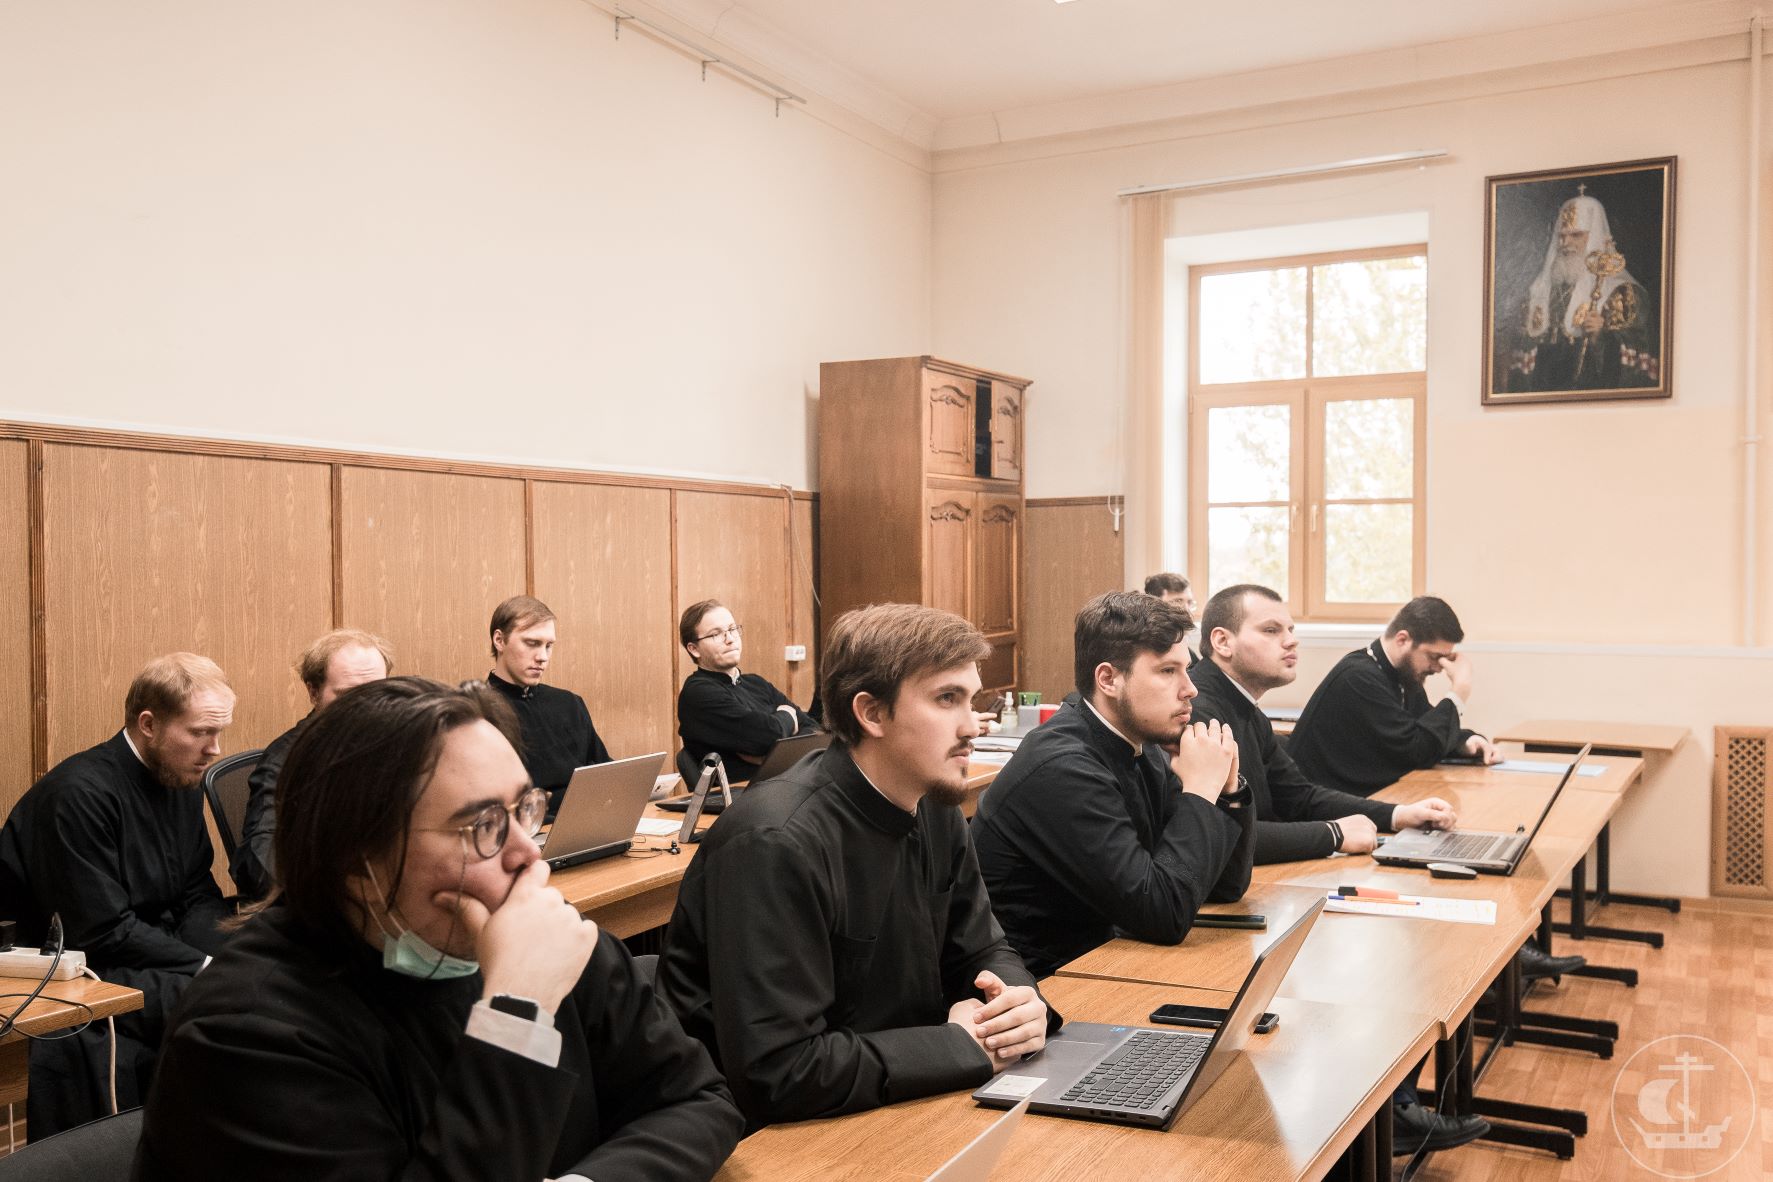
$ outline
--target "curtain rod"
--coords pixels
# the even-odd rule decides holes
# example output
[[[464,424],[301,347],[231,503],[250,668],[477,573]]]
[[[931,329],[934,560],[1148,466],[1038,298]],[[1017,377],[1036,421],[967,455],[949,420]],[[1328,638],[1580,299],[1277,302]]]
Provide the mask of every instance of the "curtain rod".
[[[643,27],[651,33],[690,51],[700,59],[705,82],[709,65],[718,66],[724,71],[738,76],[768,93],[775,101],[778,116],[782,102],[806,103],[805,98],[790,91],[769,79],[723,57],[646,18],[616,7],[613,11],[615,26],[615,36],[619,40],[622,24],[629,23]]]
[[[1117,197],[1127,197],[1164,192],[1181,192],[1270,180],[1309,176],[1402,163],[1415,162],[1447,157],[1450,153],[1444,149],[1408,151],[1323,164],[1309,165],[1185,182],[1140,186],[1118,190]]]

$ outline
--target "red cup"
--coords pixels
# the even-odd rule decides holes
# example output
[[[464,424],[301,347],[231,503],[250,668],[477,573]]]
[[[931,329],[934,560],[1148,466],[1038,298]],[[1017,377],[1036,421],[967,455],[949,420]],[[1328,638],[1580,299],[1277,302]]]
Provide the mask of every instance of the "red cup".
[[[1040,713],[1039,717],[1041,724],[1049,720],[1060,710],[1060,704],[1048,704],[1044,703],[1039,706]]]

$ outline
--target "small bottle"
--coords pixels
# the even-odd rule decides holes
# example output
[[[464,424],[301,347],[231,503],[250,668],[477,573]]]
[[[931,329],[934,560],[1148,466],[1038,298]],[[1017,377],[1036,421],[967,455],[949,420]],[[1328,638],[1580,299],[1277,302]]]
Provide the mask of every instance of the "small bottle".
[[[1000,706],[999,722],[1001,727],[1006,731],[1015,729],[1017,720],[1014,692],[1006,691]]]

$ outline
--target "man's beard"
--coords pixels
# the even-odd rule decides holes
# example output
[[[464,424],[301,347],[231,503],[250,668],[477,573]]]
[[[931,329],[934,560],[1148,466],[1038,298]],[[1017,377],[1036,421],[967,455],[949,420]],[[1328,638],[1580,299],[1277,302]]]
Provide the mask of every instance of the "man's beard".
[[[958,807],[966,803],[973,794],[964,784],[958,785],[943,783],[931,787],[926,794],[926,798],[940,806],[953,806]]]
[[[154,777],[162,786],[172,790],[188,790],[201,784],[201,775],[188,779],[184,779],[162,759],[159,750],[151,744],[145,744],[141,752],[142,760]]]
[[[1572,289],[1572,299],[1586,300],[1594,279],[1587,268],[1585,256],[1579,253],[1567,255],[1560,253],[1554,259],[1550,277],[1554,286],[1564,286]]]

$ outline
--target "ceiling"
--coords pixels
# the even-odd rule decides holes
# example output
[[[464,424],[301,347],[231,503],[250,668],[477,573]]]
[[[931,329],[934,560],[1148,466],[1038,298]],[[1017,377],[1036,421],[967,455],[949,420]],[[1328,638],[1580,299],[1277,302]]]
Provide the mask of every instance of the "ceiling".
[[[1263,4],[1209,3],[1204,0],[859,0],[745,0],[739,4],[701,3],[718,37],[723,26],[768,27],[775,35],[860,77],[935,122],[1303,63],[1503,33],[1679,5],[1672,0],[1486,0],[1480,3],[1437,3],[1420,0],[1268,0]],[[1570,36],[1569,30],[1548,30],[1548,36]]]

